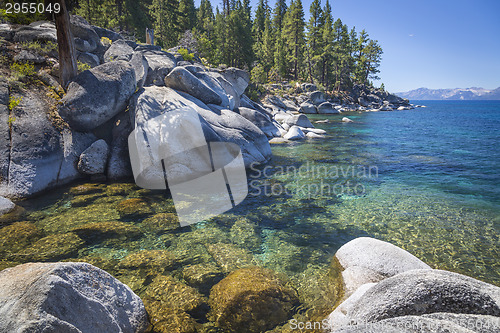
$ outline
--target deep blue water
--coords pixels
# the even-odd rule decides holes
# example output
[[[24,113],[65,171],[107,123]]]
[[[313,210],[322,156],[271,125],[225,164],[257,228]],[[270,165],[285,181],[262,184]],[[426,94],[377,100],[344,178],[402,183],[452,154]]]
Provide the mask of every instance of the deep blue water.
[[[395,179],[413,186],[438,190],[453,196],[458,200],[480,200],[486,205],[498,207],[500,200],[500,101],[414,101],[418,104],[423,104],[428,107],[409,111],[382,113],[370,113],[361,115],[358,119],[364,123],[354,130],[365,133],[369,140],[377,143],[376,147],[371,150],[382,155],[383,159],[379,160],[380,172],[386,177]]]

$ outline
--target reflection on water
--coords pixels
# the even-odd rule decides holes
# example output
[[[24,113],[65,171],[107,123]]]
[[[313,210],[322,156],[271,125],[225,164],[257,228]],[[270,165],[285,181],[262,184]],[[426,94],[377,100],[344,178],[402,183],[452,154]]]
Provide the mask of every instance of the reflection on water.
[[[285,277],[298,293],[300,304],[294,311],[294,318],[323,319],[343,293],[338,283],[336,266],[331,264],[332,256],[341,245],[359,236],[369,236],[388,241],[407,250],[433,267],[460,272],[500,286],[500,210],[495,201],[498,190],[494,185],[498,178],[485,169],[472,171],[466,153],[472,147],[463,147],[443,153],[439,145],[427,143],[423,138],[410,134],[413,140],[401,141],[403,131],[388,129],[384,121],[404,119],[417,110],[387,114],[354,114],[350,116],[356,123],[342,124],[337,117],[331,117],[335,122],[317,126],[328,131],[328,139],[293,143],[273,146],[273,159],[265,166],[256,167],[249,171],[250,194],[241,205],[224,214],[188,227],[179,227],[172,201],[166,193],[140,189],[132,184],[84,184],[54,191],[38,198],[20,203],[28,211],[19,220],[0,229],[0,269],[29,261],[79,260],[88,262],[106,270],[128,285],[142,297],[162,331],[170,331],[168,319],[175,314],[178,325],[197,325],[207,332],[216,329],[208,316],[207,299],[211,287],[235,269],[256,265],[269,268]],[[170,290],[164,296],[157,296],[160,290]]]

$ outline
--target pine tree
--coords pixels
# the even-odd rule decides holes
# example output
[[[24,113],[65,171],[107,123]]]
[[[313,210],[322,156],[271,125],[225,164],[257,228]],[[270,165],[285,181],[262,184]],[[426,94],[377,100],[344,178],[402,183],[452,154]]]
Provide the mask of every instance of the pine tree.
[[[305,42],[304,29],[305,25],[304,18],[304,14],[301,0],[294,0],[285,15],[282,32],[283,38],[285,41],[287,52],[288,63],[293,75],[293,77],[296,81],[299,77],[299,72],[301,71],[303,62],[303,54]]]
[[[253,36],[256,43],[261,43],[262,41],[262,36],[264,32],[265,26],[265,22],[267,14],[268,9],[268,5],[267,0],[260,0],[255,13],[255,18],[253,24]]]
[[[200,54],[208,59],[210,63],[215,63],[215,51],[216,45],[214,29],[215,21],[215,17],[213,11],[212,6],[209,0],[202,0],[199,9],[197,13],[197,22],[195,30],[195,35],[198,41],[198,46]]]
[[[156,43],[164,48],[169,48],[175,46],[179,37],[178,8],[178,4],[177,0],[153,0],[150,9],[153,19],[153,25]]]
[[[365,71],[366,65],[366,60],[365,49],[369,41],[368,34],[365,30],[362,30],[359,35],[357,41],[356,49],[355,54],[355,70],[354,72],[355,80],[360,83],[366,83]]]
[[[281,32],[282,27],[283,25],[283,21],[288,8],[286,4],[286,0],[277,0],[275,6],[273,14],[274,16],[273,24],[275,29],[276,33]]]
[[[327,0],[324,7],[323,12],[323,25],[321,31],[322,35],[323,47],[321,56],[322,60],[321,81],[327,90],[328,89],[333,80],[333,76],[334,48],[333,49],[334,41],[333,20],[331,8],[329,0]]]
[[[323,12],[321,8],[321,0],[313,0],[310,7],[310,19],[307,26],[307,46],[308,69],[311,82],[313,81],[313,78],[318,77],[321,72],[322,39],[321,28],[323,21]]]
[[[286,54],[285,43],[282,33],[278,32],[276,35],[275,47],[274,60],[274,68],[276,73],[278,77],[275,79],[280,79],[287,76],[288,66]]]
[[[179,29],[181,33],[187,30],[191,30],[196,24],[196,9],[193,0],[180,0],[179,2],[178,11],[180,15],[179,20]]]
[[[253,30],[254,42],[253,46],[255,57],[257,61],[263,68],[266,72],[270,70],[273,65],[274,51],[274,47],[273,32],[271,24],[270,10],[266,0],[260,2],[258,6],[262,6],[262,13],[259,13],[259,7],[256,12],[263,16],[263,28],[259,27],[260,23],[258,22],[261,20],[256,14],[256,18],[254,21]],[[259,33],[261,28],[263,29],[261,34]]]

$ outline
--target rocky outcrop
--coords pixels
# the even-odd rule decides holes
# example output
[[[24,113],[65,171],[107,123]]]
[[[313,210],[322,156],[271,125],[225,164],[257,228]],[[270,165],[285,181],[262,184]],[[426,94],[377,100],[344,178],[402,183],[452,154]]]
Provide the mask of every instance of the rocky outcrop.
[[[49,332],[145,332],[148,326],[147,314],[140,298],[133,293],[131,289],[101,269],[85,263],[29,263],[0,271],[0,332],[36,332],[40,331]]]
[[[500,318],[500,288],[456,273],[432,269],[411,254],[391,244],[367,237],[362,237],[349,242],[339,249],[335,255],[336,259],[343,269],[342,274],[345,290],[345,299],[327,318],[331,332],[363,332],[370,327],[378,327],[385,332],[401,332],[399,325],[430,325],[437,327],[450,327],[451,331],[461,332],[464,328],[459,323],[459,319],[467,318],[492,325]],[[484,327],[471,325],[466,332],[485,332]],[[427,330],[416,330],[420,332],[436,332],[427,326]],[[407,332],[416,332],[411,329]],[[500,328],[498,320],[496,325]]]
[[[81,133],[65,128],[61,128],[57,121],[51,114],[51,107],[47,100],[45,90],[24,90],[24,91],[12,94],[11,98],[19,100],[19,104],[4,118],[5,122],[0,122],[0,148],[2,152],[0,159],[0,195],[11,197],[27,197],[47,189],[65,184],[80,177],[76,167],[80,155],[96,138],[91,134]],[[8,123],[6,118],[11,119]]]
[[[81,73],[69,84],[67,91],[59,106],[59,113],[69,124],[74,129],[81,131],[90,131],[103,124],[119,113],[125,110],[129,99],[136,89],[136,80],[134,68],[128,62],[122,61],[115,61],[100,65],[89,70]]]
[[[165,82],[165,77],[177,66],[177,62],[174,56],[167,52],[163,51],[153,48],[145,46],[139,46],[134,50],[142,52],[149,66],[147,75],[145,83],[145,86],[153,85],[164,86]]]

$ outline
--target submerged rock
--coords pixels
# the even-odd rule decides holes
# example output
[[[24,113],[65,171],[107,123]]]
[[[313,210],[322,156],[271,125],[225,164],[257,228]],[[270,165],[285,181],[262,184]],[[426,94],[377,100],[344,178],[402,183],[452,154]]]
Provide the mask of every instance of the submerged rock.
[[[104,222],[98,222],[85,224],[75,228],[71,231],[87,241],[91,242],[98,241],[109,238],[132,239],[138,238],[142,233],[139,228],[134,225],[130,223],[121,222],[117,221],[108,221]]]
[[[42,237],[42,233],[33,223],[27,222],[17,222],[10,225],[4,227],[0,229],[0,255],[7,253],[15,253],[22,250],[30,245],[34,242]]]
[[[0,271],[0,332],[73,332],[77,333],[92,332],[133,332],[140,333],[145,332],[148,326],[147,314],[140,298],[132,292],[129,288],[104,271],[87,263],[29,263]]]
[[[230,272],[240,268],[242,268],[256,265],[256,262],[252,254],[247,250],[238,247],[232,244],[222,243],[217,243],[215,244],[210,244],[206,245],[207,249],[210,254],[221,268],[226,272]]]
[[[140,225],[141,229],[147,232],[158,233],[156,234],[162,233],[180,228],[180,226],[177,215],[174,213],[158,213],[143,220]]]
[[[145,292],[146,296],[161,303],[165,307],[190,313],[195,313],[202,310],[206,305],[206,298],[201,295],[197,290],[185,284],[170,276],[164,275],[158,275],[148,287]]]
[[[193,317],[186,312],[171,307],[167,304],[147,298],[143,300],[154,332],[161,333],[195,333],[199,332],[198,327],[200,326]]]
[[[78,254],[78,250],[84,245],[84,241],[79,236],[74,233],[66,233],[62,234],[55,234],[42,238],[23,250],[9,256],[17,261],[53,261],[67,258],[74,257]]]
[[[136,269],[145,268],[154,269],[158,271],[162,271],[170,268],[174,265],[175,261],[175,256],[168,251],[164,250],[144,250],[134,253],[130,254],[119,262],[118,266],[121,268],[130,269]]]
[[[181,274],[183,279],[191,286],[196,288],[207,295],[211,288],[223,278],[224,274],[220,268],[216,265],[212,263],[201,263],[199,264],[189,265],[183,268]]]
[[[118,204],[116,209],[122,218],[128,218],[144,216],[153,213],[151,206],[143,199],[137,198],[133,198],[131,199],[127,199],[122,201]]]
[[[291,317],[292,309],[298,302],[296,292],[288,286],[273,271],[263,268],[254,267],[240,269],[230,274],[211,289],[209,301],[211,308],[211,318],[220,328],[232,332],[262,332],[272,329],[279,324],[286,321]]]

